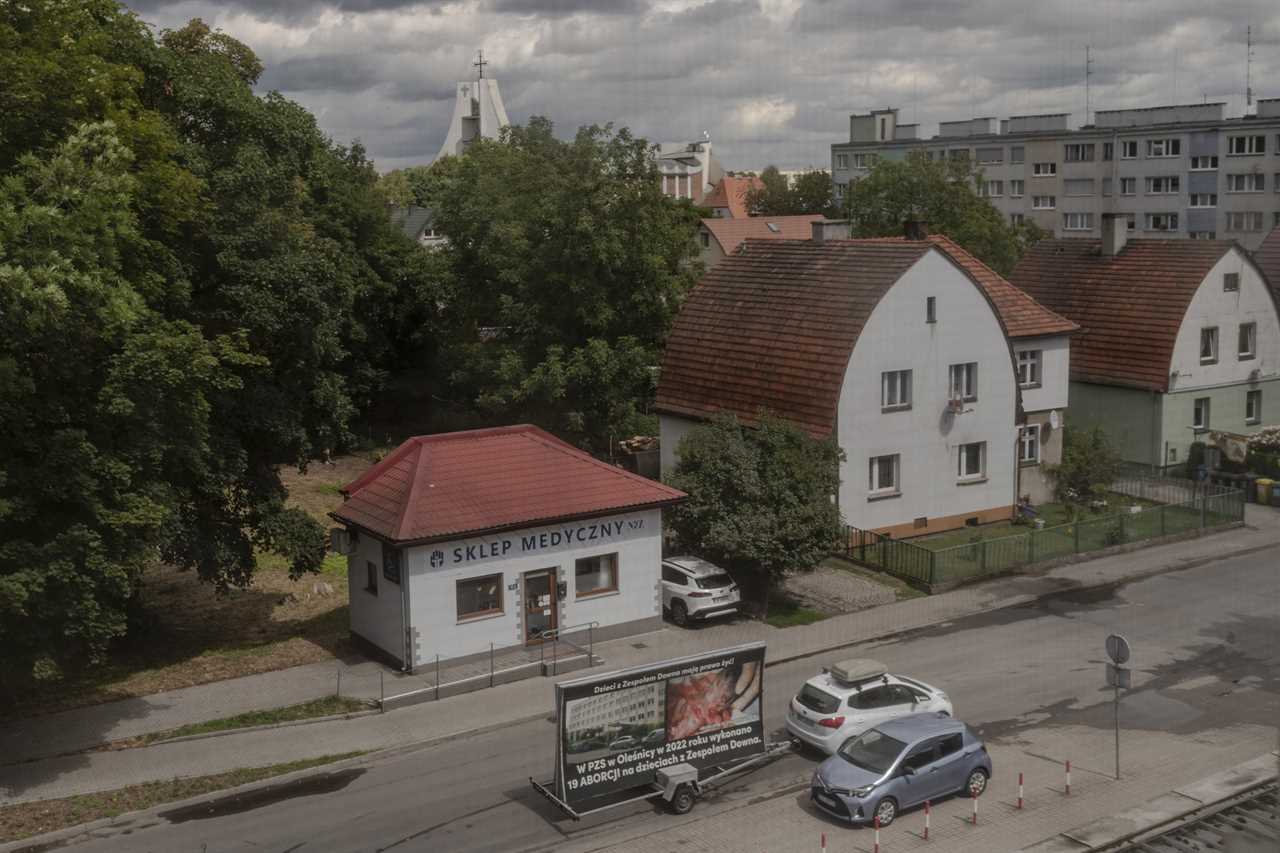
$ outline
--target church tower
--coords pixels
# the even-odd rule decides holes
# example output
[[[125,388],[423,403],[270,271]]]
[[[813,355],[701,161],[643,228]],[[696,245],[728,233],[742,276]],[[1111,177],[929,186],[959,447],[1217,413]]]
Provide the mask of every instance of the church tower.
[[[477,80],[458,83],[454,110],[449,129],[437,160],[447,155],[456,156],[463,154],[469,145],[477,138],[497,139],[501,128],[510,124],[498,87],[497,81],[483,76],[486,63],[481,50],[476,63],[479,72]]]

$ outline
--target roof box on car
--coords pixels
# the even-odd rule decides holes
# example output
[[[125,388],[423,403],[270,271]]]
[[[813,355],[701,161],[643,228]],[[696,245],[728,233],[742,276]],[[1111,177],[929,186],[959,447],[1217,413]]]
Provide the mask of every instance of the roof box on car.
[[[870,659],[855,658],[840,661],[827,668],[828,672],[839,681],[850,684],[855,684],[877,678],[887,673],[887,669],[881,662]]]

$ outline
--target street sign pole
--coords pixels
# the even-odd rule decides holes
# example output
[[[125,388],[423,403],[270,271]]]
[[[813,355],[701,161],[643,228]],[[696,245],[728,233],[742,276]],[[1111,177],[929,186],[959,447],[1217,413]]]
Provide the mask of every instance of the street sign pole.
[[[1119,684],[1120,680],[1117,676],[1114,687],[1114,708],[1115,730],[1115,777],[1118,782],[1120,779],[1120,736],[1119,713]]]
[[[1120,732],[1119,715],[1120,687],[1130,687],[1129,669],[1123,666],[1130,658],[1130,648],[1126,639],[1117,633],[1106,637],[1105,650],[1113,662],[1107,666],[1107,680],[1113,687],[1114,722],[1115,730],[1115,779],[1120,781]]]

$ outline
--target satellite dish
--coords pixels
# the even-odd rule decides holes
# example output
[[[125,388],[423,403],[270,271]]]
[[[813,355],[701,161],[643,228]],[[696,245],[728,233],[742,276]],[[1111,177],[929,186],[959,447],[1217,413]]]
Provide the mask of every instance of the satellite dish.
[[[1050,412],[1049,421],[1050,426],[1054,429],[1060,428],[1061,424],[1061,418],[1058,411],[1055,409]]]

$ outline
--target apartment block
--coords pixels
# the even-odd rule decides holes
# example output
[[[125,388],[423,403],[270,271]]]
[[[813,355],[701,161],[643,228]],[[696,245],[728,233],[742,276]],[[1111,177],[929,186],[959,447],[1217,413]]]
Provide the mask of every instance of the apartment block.
[[[883,109],[850,116],[850,141],[831,145],[833,186],[837,200],[844,197],[849,183],[866,174],[878,159],[900,160],[918,149],[931,159],[972,159],[981,172],[978,191],[1012,221],[1031,221],[1058,237],[1099,237],[1103,212],[1125,215],[1132,236],[1236,240],[1252,251],[1271,228],[1280,225],[1280,98],[1257,100],[1256,115],[1224,117],[1224,102],[1095,111],[1093,123],[1072,129],[1070,113],[941,121],[938,136],[919,138],[919,125],[898,123],[898,109]]]

